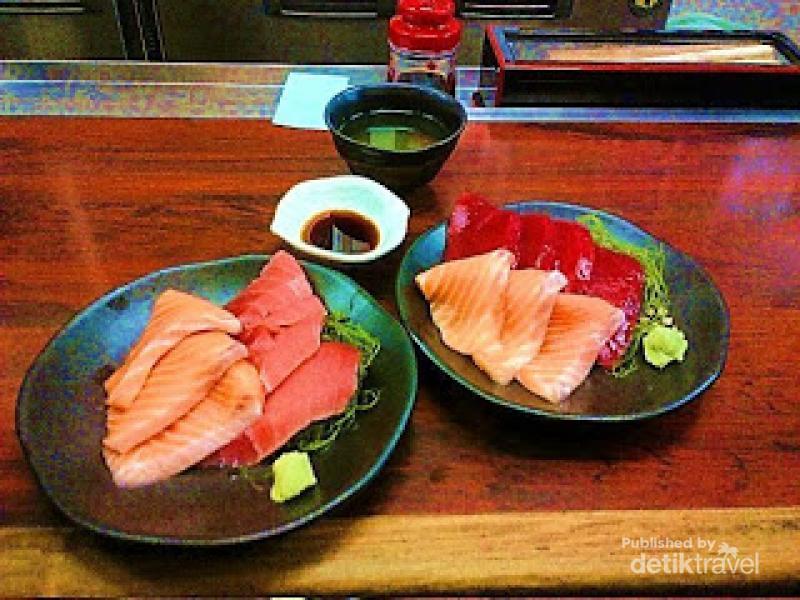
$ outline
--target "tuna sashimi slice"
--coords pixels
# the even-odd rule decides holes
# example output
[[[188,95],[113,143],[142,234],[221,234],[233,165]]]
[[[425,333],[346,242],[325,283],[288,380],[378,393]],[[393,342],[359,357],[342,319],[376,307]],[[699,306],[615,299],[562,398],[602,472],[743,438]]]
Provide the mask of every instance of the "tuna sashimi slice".
[[[553,268],[560,270],[568,278],[568,284],[566,288],[567,292],[576,292],[578,287],[590,279],[595,256],[595,245],[588,230],[582,225],[576,222],[561,220],[553,220],[555,231],[554,243],[555,261]]]
[[[445,344],[457,352],[470,355],[500,340],[504,314],[504,294],[514,260],[513,253],[505,249],[498,249],[481,255],[442,263],[416,276],[416,282],[425,297],[429,301],[432,319],[438,328]]]
[[[482,254],[500,248],[508,249],[514,256],[514,265],[518,258],[520,235],[520,219],[518,214],[501,209],[493,205],[485,198],[477,194],[465,193],[456,202],[448,222],[444,260],[448,261]]]
[[[517,377],[520,383],[530,391],[554,403],[560,403],[585,380],[606,340],[616,331],[625,318],[623,312],[600,298],[569,294],[558,294],[553,308],[544,341],[538,354],[522,368]]]
[[[196,333],[186,337],[164,356],[152,370],[141,391],[129,408],[109,407],[107,417],[107,436],[102,443],[115,452],[125,453],[166,428],[186,413],[203,399],[233,363],[247,356],[247,348],[223,332],[213,331]]]
[[[276,391],[266,397],[263,415],[245,431],[243,435],[208,458],[203,464],[222,466],[249,466],[257,463],[280,448],[296,434],[314,421],[325,419],[343,412],[357,389],[358,381],[359,351],[353,346],[336,342],[323,342],[317,352],[290,375]]]
[[[272,313],[265,317],[257,324],[244,331],[238,338],[247,345],[257,337],[256,332],[261,331],[268,331],[274,334],[280,332],[282,328],[291,326],[310,317],[325,318],[327,311],[318,296],[312,295],[305,298],[300,299],[290,305],[283,307],[278,311]]]
[[[511,271],[505,294],[504,318],[501,338],[474,353],[473,360],[493,381],[505,385],[512,381],[523,366],[530,362],[537,353],[542,345],[556,298],[567,282],[565,276],[558,271],[544,271],[533,269]]]
[[[281,328],[276,334],[267,326],[259,327],[253,330],[248,346],[250,359],[257,367],[264,387],[268,394],[274,390],[300,365],[315,353],[320,345],[320,337],[326,312],[320,303],[321,310],[290,326]]]
[[[187,293],[169,289],[160,294],[154,304],[150,319],[141,335],[129,352],[122,365],[105,381],[104,386],[108,394],[107,405],[123,408],[129,407],[139,392],[153,367],[161,357],[188,335],[201,331],[219,330],[235,335],[241,331],[241,325],[238,319],[228,311],[213,304],[207,300]]]
[[[517,267],[521,269],[533,268],[541,270],[553,270],[555,266],[555,245],[556,227],[553,220],[547,214],[529,213],[520,215],[521,230],[519,248],[519,261]]]
[[[250,439],[243,432],[226,445],[220,448],[201,461],[200,466],[207,467],[236,467],[256,465],[259,461],[259,456]]]
[[[261,416],[263,410],[264,392],[255,368],[247,360],[240,360],[232,365],[204,399],[166,429],[122,455],[105,447],[104,456],[116,485],[122,487],[135,487],[147,485],[166,479],[191,467],[219,448],[229,443]]]
[[[644,271],[640,263],[632,257],[598,246],[596,250],[594,265],[590,280],[580,287],[579,293],[602,298],[624,312],[625,320],[600,351],[597,362],[607,368],[612,368],[626,352],[631,342],[632,336],[640,315],[645,279]]]
[[[238,296],[228,303],[228,307],[242,322],[243,330],[239,339],[247,345],[251,361],[256,365],[267,394],[276,389],[289,374],[318,349],[321,330],[327,311],[318,297],[314,295],[310,284],[303,269],[296,259],[284,251],[278,251],[264,266],[258,278],[249,284]]]
[[[296,302],[314,295],[311,286],[301,266],[293,256],[282,250],[276,253],[262,269],[258,277],[228,303],[227,308],[240,319],[246,333],[250,328],[263,324],[264,320],[285,310],[291,311]]]

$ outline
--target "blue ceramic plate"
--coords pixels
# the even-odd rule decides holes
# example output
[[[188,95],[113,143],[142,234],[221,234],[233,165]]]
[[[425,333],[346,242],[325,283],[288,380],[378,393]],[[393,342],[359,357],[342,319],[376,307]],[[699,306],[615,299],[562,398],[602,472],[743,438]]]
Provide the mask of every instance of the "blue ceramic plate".
[[[727,308],[720,293],[704,270],[690,258],[666,245],[666,271],[676,323],[685,333],[690,345],[684,362],[673,364],[661,371],[646,365],[624,378],[615,378],[596,366],[585,382],[559,407],[530,393],[517,383],[504,386],[494,383],[466,357],[451,350],[443,344],[429,313],[428,304],[414,283],[414,276],[441,261],[445,243],[445,224],[441,224],[420,235],[402,260],[396,284],[396,298],[401,317],[418,346],[444,372],[479,397],[506,408],[524,413],[561,420],[614,422],[635,420],[656,416],[675,409],[695,398],[715,381],[722,371],[726,357],[729,333],[729,322]],[[614,235],[641,246],[661,243],[636,226],[616,216],[576,205],[546,202],[527,202],[505,206],[513,211],[546,213],[555,218],[573,220],[586,213],[596,213]]]
[[[360,414],[356,426],[343,432],[331,447],[312,456],[319,484],[285,505],[271,502],[268,487],[260,491],[228,469],[194,469],[149,487],[126,490],[114,486],[100,453],[105,426],[103,382],[137,338],[147,320],[155,297],[169,287],[195,293],[223,305],[257,275],[267,256],[245,256],[170,268],[149,275],[105,295],[75,317],[45,348],[29,370],[19,394],[17,406],[17,431],[26,455],[45,493],[70,519],[97,532],[124,539],[163,544],[200,545],[227,544],[268,537],[297,527],[327,512],[365,486],[374,477],[390,455],[407,422],[416,395],[417,375],[413,348],[403,328],[349,277],[318,265],[303,263],[313,286],[330,310],[340,310],[380,338],[382,346],[364,385],[382,389],[381,402],[371,410]]]

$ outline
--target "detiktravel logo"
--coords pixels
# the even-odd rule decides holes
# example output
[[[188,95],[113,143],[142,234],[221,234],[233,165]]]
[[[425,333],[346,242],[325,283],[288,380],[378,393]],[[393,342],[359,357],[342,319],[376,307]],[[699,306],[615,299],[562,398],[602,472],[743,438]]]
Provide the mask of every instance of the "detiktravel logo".
[[[759,573],[760,557],[758,551],[751,555],[740,554],[738,548],[723,541],[719,541],[698,536],[681,539],[654,536],[636,538],[622,537],[621,548],[634,552],[630,564],[630,571],[635,574],[680,574],[691,575],[714,574],[718,575],[727,574],[754,575]]]

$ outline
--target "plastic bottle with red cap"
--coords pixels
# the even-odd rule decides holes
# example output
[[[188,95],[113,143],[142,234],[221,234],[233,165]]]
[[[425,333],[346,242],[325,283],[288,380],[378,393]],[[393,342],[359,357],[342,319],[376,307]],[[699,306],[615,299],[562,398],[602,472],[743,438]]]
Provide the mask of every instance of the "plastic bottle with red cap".
[[[397,6],[397,14],[390,19],[388,37],[390,52],[387,80],[391,82],[403,82],[436,87],[451,94],[455,94],[456,60],[456,51],[461,38],[462,23],[454,17],[455,7],[452,0],[399,0]]]

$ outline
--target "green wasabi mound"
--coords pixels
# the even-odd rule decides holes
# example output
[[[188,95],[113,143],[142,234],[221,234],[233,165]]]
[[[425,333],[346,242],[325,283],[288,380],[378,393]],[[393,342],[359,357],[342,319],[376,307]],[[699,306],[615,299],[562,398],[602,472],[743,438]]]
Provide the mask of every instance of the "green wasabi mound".
[[[654,326],[648,331],[643,340],[644,355],[648,363],[658,368],[663,368],[673,361],[683,361],[688,345],[687,341],[682,331],[673,326],[659,325]]]
[[[270,492],[270,497],[274,502],[282,503],[297,496],[307,489],[315,485],[317,481],[309,455],[305,452],[295,451],[291,451],[281,454],[272,465],[272,470],[274,478]]]

